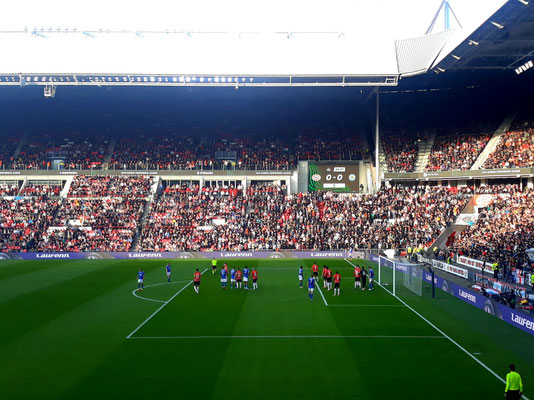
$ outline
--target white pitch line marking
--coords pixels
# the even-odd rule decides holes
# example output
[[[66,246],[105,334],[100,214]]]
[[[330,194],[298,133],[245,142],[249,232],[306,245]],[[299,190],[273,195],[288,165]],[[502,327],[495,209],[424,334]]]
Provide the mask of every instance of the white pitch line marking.
[[[446,339],[446,336],[418,336],[408,335],[404,336],[398,335],[280,335],[282,336],[274,335],[231,335],[209,336],[201,335],[203,336],[156,336],[142,337],[140,336],[128,337],[128,339],[281,339],[304,338],[302,339],[311,338],[326,338],[324,339],[332,338],[337,339],[341,338],[356,339],[375,339],[373,338],[382,339]]]
[[[407,307],[437,331],[444,336],[466,354],[474,360],[485,369],[489,372],[500,381],[505,384],[507,384],[505,380],[491,369],[485,364],[467,350],[449,336],[446,334],[435,325],[397,296],[393,296],[396,298]],[[383,287],[388,292],[393,295],[389,290],[385,288],[377,282],[379,286]],[[525,400],[529,400],[524,394],[523,397]],[[348,261],[346,261],[350,264],[354,266],[354,265]]]
[[[160,302],[164,304],[165,300],[160,300],[143,297],[138,295],[137,293],[137,289],[134,289],[132,292],[133,295],[138,298],[143,300],[155,302]],[[182,280],[184,281],[167,282],[149,285],[145,286],[145,288],[148,288],[158,286],[176,284],[180,283],[189,282],[188,280]]]
[[[322,292],[319,286],[319,284],[317,280],[315,284],[315,285],[321,296],[323,300],[325,305],[328,306],[328,304],[325,297]]]
[[[402,304],[330,304],[327,306],[332,307],[399,307],[403,308],[406,307]]]
[[[168,300],[164,303],[152,314],[144,321],[133,331],[126,337],[127,339],[131,338],[133,334],[134,334],[151,319],[161,310],[169,303],[192,283],[193,283],[193,279],[190,282],[181,289]],[[209,268],[207,268],[200,274],[204,274]]]

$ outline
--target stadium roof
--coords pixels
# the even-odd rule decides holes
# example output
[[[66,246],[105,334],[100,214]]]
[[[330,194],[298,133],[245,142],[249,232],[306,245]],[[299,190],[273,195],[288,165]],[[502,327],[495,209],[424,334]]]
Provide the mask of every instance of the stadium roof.
[[[454,34],[445,46],[442,52],[432,66],[434,71],[438,73],[450,70],[482,70],[486,69],[495,70],[515,69],[525,62],[530,60],[530,56],[534,55],[534,2],[525,0],[515,0],[507,2],[492,15],[479,27],[467,36]]]
[[[437,67],[456,46],[483,26],[490,15],[514,2],[514,8],[526,7],[521,0],[475,0],[450,4],[462,25],[423,36],[425,29],[442,1],[386,0],[369,2],[364,0],[331,0],[326,8],[324,2],[301,0],[289,3],[281,0],[273,0],[256,9],[250,9],[250,1],[228,0],[223,3],[210,0],[194,2],[135,1],[115,4],[101,0],[95,0],[76,10],[68,0],[51,2],[28,1],[3,7],[3,13],[12,17],[0,27],[0,43],[3,55],[0,65],[0,85],[155,85],[192,86],[199,85],[222,86],[363,86],[396,85],[400,77],[424,73],[432,66]],[[412,38],[395,40],[400,37]]]

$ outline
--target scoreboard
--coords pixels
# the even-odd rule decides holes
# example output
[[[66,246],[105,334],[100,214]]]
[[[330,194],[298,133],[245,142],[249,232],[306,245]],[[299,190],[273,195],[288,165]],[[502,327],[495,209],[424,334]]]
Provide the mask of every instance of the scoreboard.
[[[357,192],[360,190],[359,185],[359,162],[308,162],[308,191],[323,191],[346,192]]]

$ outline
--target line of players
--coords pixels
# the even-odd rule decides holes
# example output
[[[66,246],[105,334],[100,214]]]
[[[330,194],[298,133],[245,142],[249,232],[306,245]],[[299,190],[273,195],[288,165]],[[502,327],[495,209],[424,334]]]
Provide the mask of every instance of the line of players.
[[[228,275],[230,275],[231,289],[238,289],[242,288],[244,283],[244,289],[248,291],[249,274],[252,279],[253,286],[253,290],[258,290],[258,273],[254,267],[251,272],[246,265],[242,271],[240,268],[233,268],[229,271],[227,264],[225,262],[220,272],[221,288],[226,289],[228,279]],[[201,278],[201,274],[198,268],[197,268],[193,276],[193,286],[196,293],[199,294],[199,290]],[[144,290],[144,272],[141,267],[138,272],[138,286],[137,291],[141,291]],[[171,264],[166,264],[166,274],[168,282],[171,282]],[[212,274],[215,275],[217,268],[217,260],[212,259]]]
[[[245,290],[249,290],[248,284],[250,275],[253,285],[252,290],[257,290],[258,288],[257,279],[258,281],[258,271],[253,267],[251,272],[247,266],[242,270],[238,267],[237,269],[232,267],[230,271],[226,263],[224,263],[222,268],[219,273],[220,273],[220,277],[221,285],[222,289],[226,289],[228,280],[228,274],[230,277],[231,289],[239,289],[243,288],[243,284]],[[217,271],[217,260],[212,259],[212,275],[215,275]]]
[[[354,285],[355,289],[358,288],[365,291],[366,287],[367,276],[369,276],[369,290],[374,290],[374,270],[370,266],[368,271],[363,267],[356,265],[353,273],[355,280]],[[322,272],[323,280],[323,288],[328,291],[332,290],[332,278],[334,282],[333,296],[340,296],[340,288],[341,276],[337,270],[333,276],[331,269],[324,264]],[[313,293],[316,285],[319,281],[318,273],[319,269],[318,265],[315,262],[312,266],[312,270],[310,278],[307,280],[309,300],[313,300]],[[304,273],[303,268],[301,265],[298,272],[300,289],[303,287]]]
[[[257,282],[258,278],[258,273],[254,267],[251,272],[246,265],[243,270],[233,268],[229,271],[227,264],[225,262],[220,272],[221,288],[226,289],[228,278],[228,274],[230,274],[231,289],[235,288],[240,289],[244,283],[244,289],[248,290],[249,273],[251,275],[253,283],[253,290],[257,290],[258,286]],[[354,285],[355,289],[359,288],[364,291],[366,288],[367,274],[369,277],[369,290],[374,290],[374,270],[370,266],[368,271],[363,267],[356,265],[353,273],[355,280]],[[340,288],[341,276],[337,270],[333,276],[330,268],[324,265],[322,270],[323,282],[323,288],[328,291],[332,290],[332,279],[334,284],[333,295],[340,296]],[[315,286],[319,281],[318,274],[319,269],[318,265],[314,262],[310,278],[308,280],[308,290],[309,298],[313,301],[313,294]],[[201,274],[197,267],[193,277],[193,284],[195,292],[199,295],[199,290],[201,278]],[[138,273],[138,291],[144,290],[144,272],[141,268]],[[298,272],[299,284],[300,288],[303,288],[304,273],[303,268],[301,265]],[[168,282],[171,282],[171,265],[167,263],[166,272]],[[215,275],[217,271],[217,260],[212,258],[212,275]]]

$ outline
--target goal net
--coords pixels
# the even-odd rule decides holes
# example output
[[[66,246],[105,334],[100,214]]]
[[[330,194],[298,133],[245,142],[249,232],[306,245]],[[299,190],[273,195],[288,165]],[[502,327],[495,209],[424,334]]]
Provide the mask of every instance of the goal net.
[[[379,255],[378,264],[378,283],[397,296],[410,295],[415,295],[422,296],[424,284],[423,280],[424,264],[413,264],[405,261],[393,260]]]

